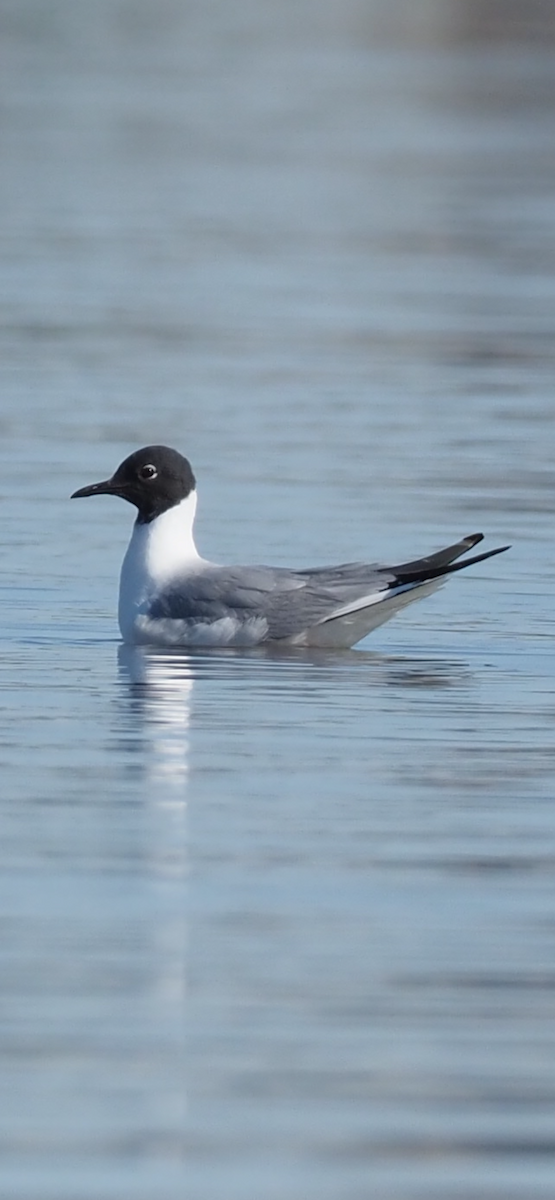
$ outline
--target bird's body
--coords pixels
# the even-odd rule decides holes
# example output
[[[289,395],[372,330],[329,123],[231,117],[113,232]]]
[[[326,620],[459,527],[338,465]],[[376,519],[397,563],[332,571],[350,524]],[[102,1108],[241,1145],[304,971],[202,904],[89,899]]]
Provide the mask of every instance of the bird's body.
[[[123,641],[133,644],[153,644],[161,646],[249,647],[271,643],[288,646],[350,648],[406,605],[438,589],[447,574],[507,549],[503,546],[459,563],[454,562],[483,538],[477,533],[431,556],[394,567],[362,563],[298,570],[260,566],[221,566],[202,558],[196,550],[193,534],[196,500],[195,480],[188,461],[168,447],[149,446],[126,459],[110,480],[78,490],[76,496],[104,493],[120,495],[134,503],[139,510],[120,576],[119,621]]]

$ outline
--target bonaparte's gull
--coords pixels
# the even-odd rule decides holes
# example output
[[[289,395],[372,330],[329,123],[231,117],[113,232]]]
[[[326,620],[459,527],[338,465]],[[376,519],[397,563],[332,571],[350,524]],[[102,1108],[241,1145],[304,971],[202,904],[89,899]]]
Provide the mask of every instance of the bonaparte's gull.
[[[78,489],[71,498],[105,494],[120,496],[136,506],[138,514],[120,574],[119,623],[124,643],[166,646],[208,646],[249,647],[266,644],[350,648],[413,600],[426,596],[441,585],[446,575],[505,551],[509,546],[498,547],[455,564],[456,560],[483,539],[481,532],[428,556],[395,566],[359,562],[301,570],[260,566],[222,566],[199,556],[193,537],[197,485],[189,461],[174,449],[154,444],[129,455],[108,480]]]

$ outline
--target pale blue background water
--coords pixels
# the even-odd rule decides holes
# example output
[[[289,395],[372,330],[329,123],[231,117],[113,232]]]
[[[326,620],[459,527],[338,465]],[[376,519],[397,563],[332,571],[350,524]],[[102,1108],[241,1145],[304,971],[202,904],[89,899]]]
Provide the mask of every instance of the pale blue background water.
[[[555,629],[553,620],[555,435],[555,61],[548,8],[511,5],[505,22],[491,5],[416,3],[213,3],[0,0],[0,259],[2,574],[0,873],[0,1193],[10,1200],[526,1200],[555,1196]],[[115,618],[117,576],[133,513],[112,499],[69,504],[69,492],[110,472],[131,449],[152,440],[167,440],[190,455],[200,482],[199,547],[213,558],[299,564],[368,557],[411,558],[478,528],[514,550],[460,577],[349,654],[137,656],[119,649]]]

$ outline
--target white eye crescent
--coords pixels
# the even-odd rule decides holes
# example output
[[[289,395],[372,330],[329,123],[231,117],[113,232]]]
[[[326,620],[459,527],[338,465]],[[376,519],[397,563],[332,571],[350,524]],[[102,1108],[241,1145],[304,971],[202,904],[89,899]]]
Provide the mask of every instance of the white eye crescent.
[[[157,477],[157,470],[155,466],[151,464],[146,464],[141,467],[139,471],[139,476],[141,480],[151,480]]]

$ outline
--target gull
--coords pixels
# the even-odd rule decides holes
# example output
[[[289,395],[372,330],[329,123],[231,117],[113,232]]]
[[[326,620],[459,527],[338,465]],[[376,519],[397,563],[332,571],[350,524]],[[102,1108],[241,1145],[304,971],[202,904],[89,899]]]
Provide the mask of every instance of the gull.
[[[119,598],[119,626],[124,643],[170,647],[251,647],[265,645],[304,647],[350,648],[408,604],[435,591],[450,574],[510,549],[504,545],[456,562],[484,538],[482,533],[473,534],[438,552],[396,566],[359,562],[302,569],[263,566],[219,565],[198,555],[193,530],[197,499],[195,478],[189,461],[176,450],[162,445],[149,445],[129,455],[108,480],[80,488],[71,498],[105,495],[120,496],[139,510],[121,570]]]

